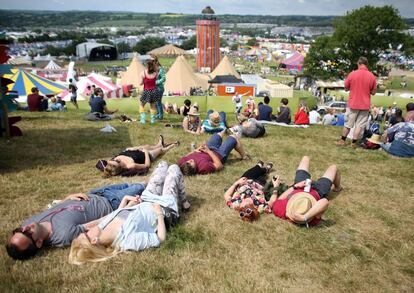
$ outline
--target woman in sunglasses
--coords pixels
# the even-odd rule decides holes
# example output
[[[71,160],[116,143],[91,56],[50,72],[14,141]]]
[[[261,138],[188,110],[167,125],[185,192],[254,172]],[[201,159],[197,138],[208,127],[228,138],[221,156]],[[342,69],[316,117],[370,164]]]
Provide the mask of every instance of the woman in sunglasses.
[[[126,149],[120,153],[116,156],[109,160],[104,168],[104,177],[108,177],[120,175],[128,173],[128,174],[136,172],[137,174],[141,170],[148,169],[153,161],[166,153],[170,150],[179,145],[179,141],[172,143],[168,144],[164,143],[164,138],[160,134],[160,138],[157,144],[153,145],[146,145],[135,147],[131,147]]]
[[[161,161],[153,172],[146,188],[140,197],[125,196],[120,204],[120,208],[106,216],[87,225],[89,230],[79,235],[72,243],[69,256],[69,263],[79,265],[88,262],[96,262],[103,261],[114,256],[119,253],[125,251],[138,251],[153,247],[158,247],[166,238],[167,228],[172,226],[176,223],[168,220],[172,218],[178,219],[179,216],[178,207],[179,202],[183,209],[187,209],[191,206],[186,197],[183,175],[177,165],[173,165],[169,166],[165,161]]]
[[[245,172],[240,179],[239,179],[225,192],[224,197],[228,207],[232,208],[238,212],[240,217],[243,221],[254,221],[258,219],[261,213],[271,213],[271,210],[265,198],[264,186],[265,186],[267,177],[273,166],[270,162],[265,165],[261,160],[256,165]]]

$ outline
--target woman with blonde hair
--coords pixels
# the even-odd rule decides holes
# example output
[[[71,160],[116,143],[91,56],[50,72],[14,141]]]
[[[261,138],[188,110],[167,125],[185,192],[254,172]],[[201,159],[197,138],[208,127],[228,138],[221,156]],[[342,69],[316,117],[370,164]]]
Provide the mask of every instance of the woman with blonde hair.
[[[179,201],[184,209],[188,209],[190,205],[186,197],[183,176],[178,166],[174,165],[169,166],[165,161],[161,161],[153,173],[146,188],[140,197],[125,196],[122,201],[119,209],[113,212],[105,217],[90,223],[86,225],[89,229],[73,240],[69,256],[69,263],[79,265],[88,262],[97,262],[106,260],[121,252],[130,250],[137,251],[153,247],[158,247],[166,238],[167,228],[177,222],[175,220],[179,218],[178,205]]]
[[[106,166],[103,169],[104,177],[108,177],[120,175],[127,176],[135,175],[143,170],[147,170],[150,166],[152,162],[169,151],[170,150],[179,145],[179,140],[173,143],[165,144],[164,139],[162,135],[160,135],[160,138],[157,144],[153,145],[146,145],[135,147],[126,148],[126,149],[103,164]]]

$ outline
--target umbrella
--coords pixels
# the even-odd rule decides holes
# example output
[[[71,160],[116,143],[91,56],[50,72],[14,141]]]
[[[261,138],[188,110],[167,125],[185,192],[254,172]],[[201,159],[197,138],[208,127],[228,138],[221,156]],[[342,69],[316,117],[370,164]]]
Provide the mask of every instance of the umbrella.
[[[50,95],[60,93],[64,91],[66,87],[48,79],[39,76],[35,74],[29,73],[23,70],[17,69],[12,69],[13,74],[4,76],[14,81],[14,84],[10,84],[8,87],[9,91],[17,91],[19,96],[26,96],[31,93],[31,88],[35,87],[39,89],[40,94],[45,95]]]

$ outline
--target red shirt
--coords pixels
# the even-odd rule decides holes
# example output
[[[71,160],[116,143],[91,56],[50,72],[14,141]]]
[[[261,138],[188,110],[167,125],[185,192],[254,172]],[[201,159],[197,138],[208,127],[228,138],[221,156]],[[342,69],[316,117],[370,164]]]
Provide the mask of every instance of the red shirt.
[[[303,188],[299,188],[294,190],[293,190],[288,197],[284,199],[276,200],[273,205],[272,209],[275,216],[285,220],[289,218],[286,217],[286,210],[289,199],[287,199],[297,193],[302,192],[303,192]],[[317,201],[320,200],[320,196],[315,189],[310,189],[310,193]],[[320,218],[313,218],[309,223],[309,225],[314,226],[320,223]]]
[[[40,104],[43,97],[38,94],[29,94],[27,98],[27,102],[29,110],[30,111],[40,111]]]
[[[146,75],[145,70],[144,73],[144,81],[143,79],[144,86],[144,90],[151,90],[156,88],[156,84],[157,76],[156,74],[154,78],[148,78]]]
[[[345,88],[350,90],[350,93],[348,101],[348,106],[350,109],[361,110],[370,110],[370,100],[372,91],[376,90],[376,79],[374,75],[369,71],[365,65],[360,65],[358,69],[350,73],[345,81]]]
[[[180,159],[177,163],[180,166],[184,163],[192,159],[195,161],[196,165],[196,174],[207,174],[212,173],[216,171],[212,158],[207,153],[201,152],[194,152]],[[213,151],[218,157],[221,160],[221,156],[217,154],[217,153]]]
[[[304,110],[298,109],[298,110],[295,115],[295,117],[294,124],[299,125],[309,125],[309,117]]]

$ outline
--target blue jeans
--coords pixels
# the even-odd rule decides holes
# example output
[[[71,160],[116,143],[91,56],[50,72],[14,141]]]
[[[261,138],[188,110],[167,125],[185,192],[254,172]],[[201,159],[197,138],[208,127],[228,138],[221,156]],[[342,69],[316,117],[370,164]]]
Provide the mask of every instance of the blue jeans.
[[[395,156],[402,157],[414,157],[414,146],[409,145],[400,141],[395,140],[390,143],[382,144],[380,145],[382,149],[383,149],[387,152]]]
[[[222,111],[220,113],[219,111],[220,121],[223,122],[226,126],[227,124],[226,117],[226,113]],[[207,114],[206,119],[209,119],[210,114],[214,112],[214,111],[210,109],[211,110],[208,110]]]
[[[119,205],[120,205],[121,201],[125,195],[130,195],[132,196],[137,195],[141,195],[146,186],[140,183],[134,183],[130,184],[126,183],[121,184],[117,184],[105,186],[100,188],[93,189],[88,193],[95,194],[105,197],[109,202],[114,210],[118,209]]]
[[[215,134],[210,137],[210,138],[207,143],[207,145],[210,149],[214,151],[220,155],[222,159],[221,160],[223,164],[227,159],[231,151],[236,147],[237,143],[237,139],[231,136],[230,136],[223,142],[222,143],[222,138],[219,134]]]

